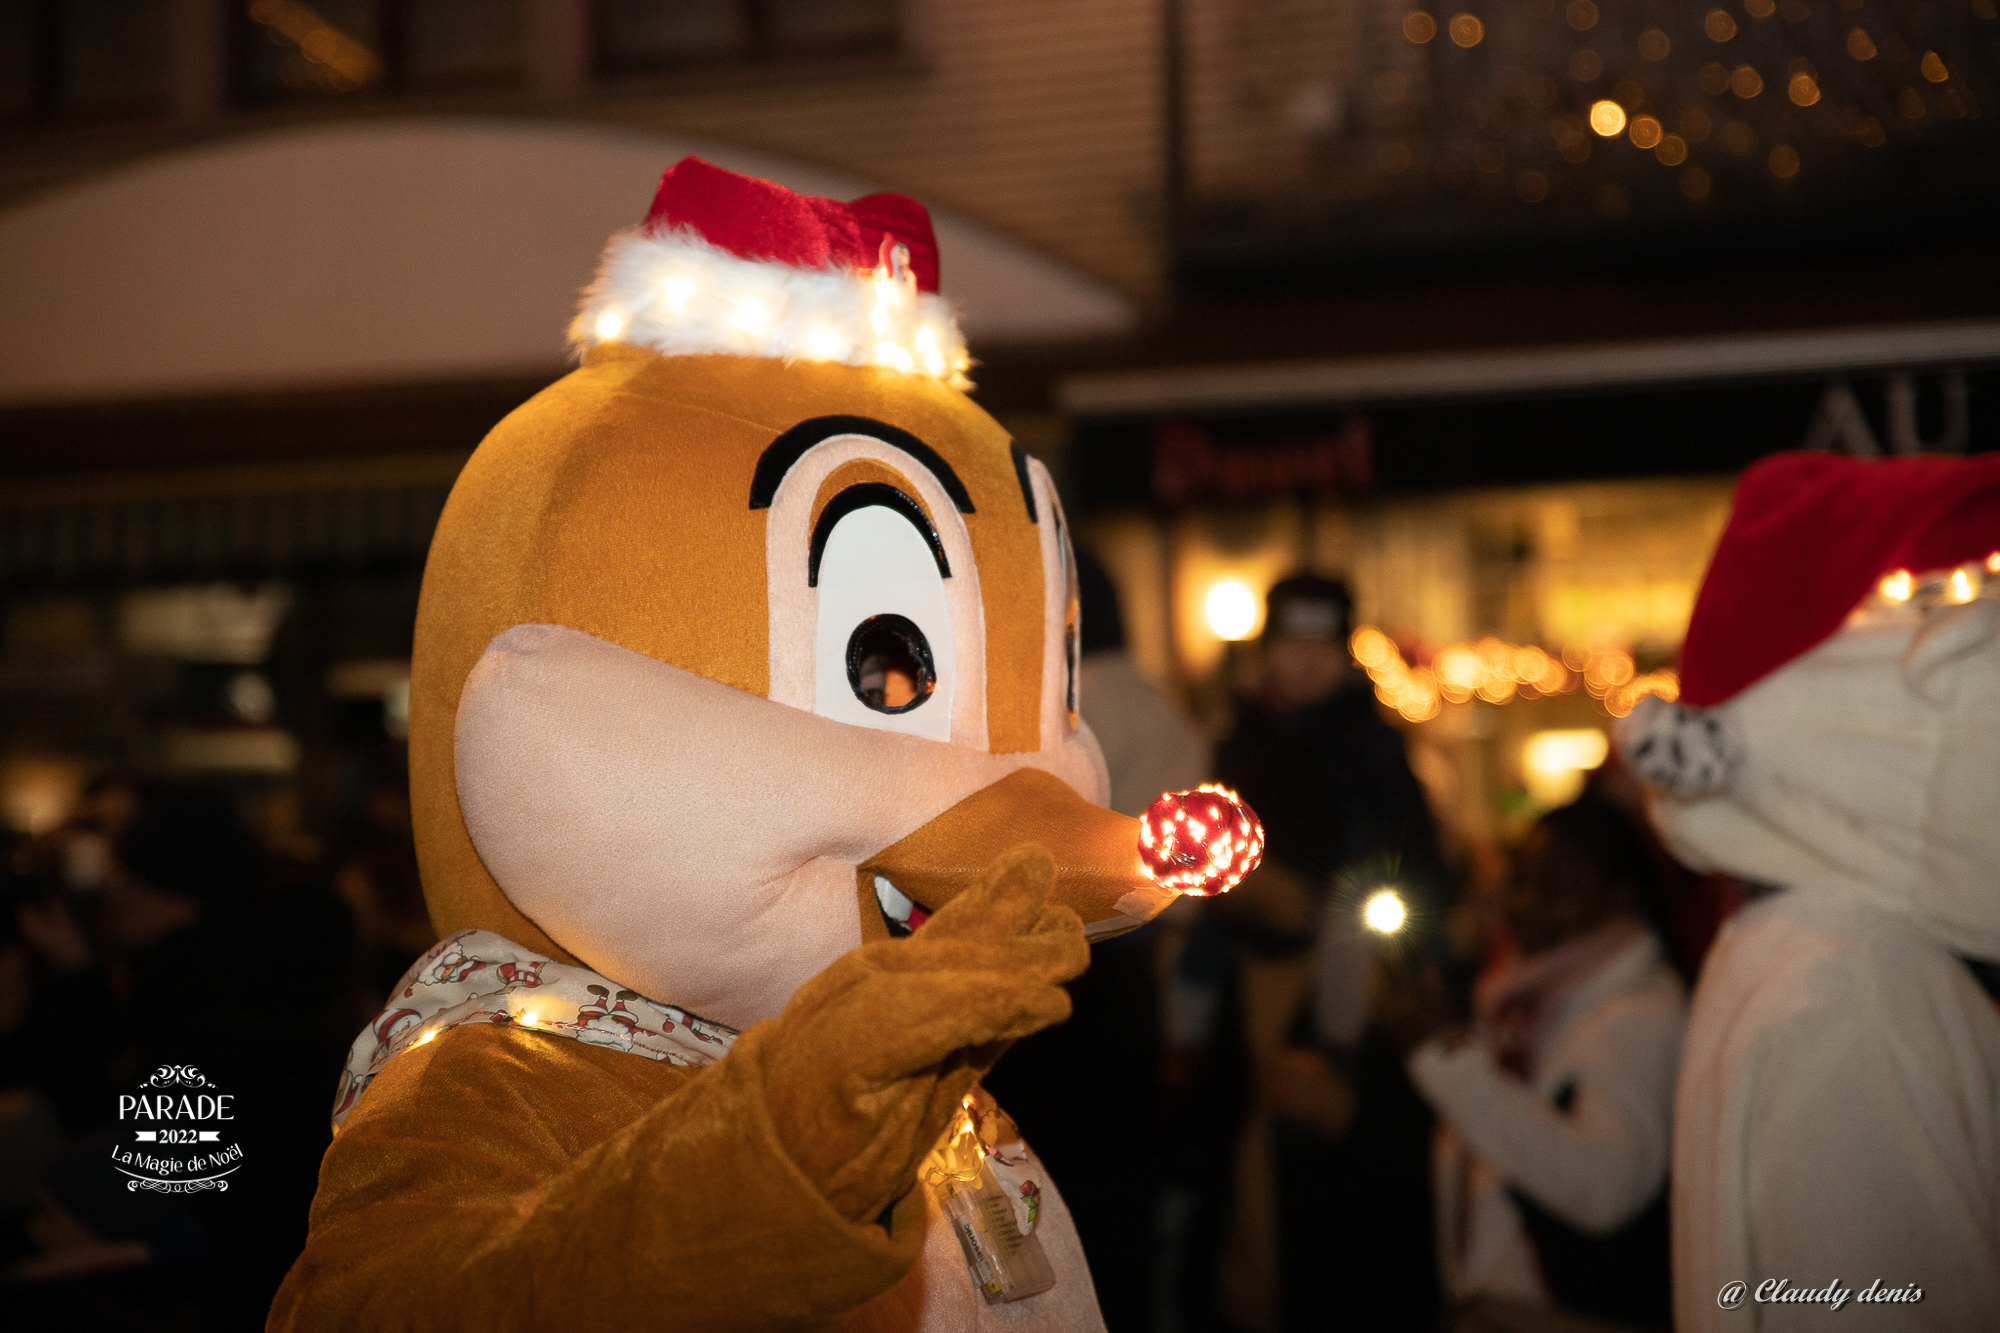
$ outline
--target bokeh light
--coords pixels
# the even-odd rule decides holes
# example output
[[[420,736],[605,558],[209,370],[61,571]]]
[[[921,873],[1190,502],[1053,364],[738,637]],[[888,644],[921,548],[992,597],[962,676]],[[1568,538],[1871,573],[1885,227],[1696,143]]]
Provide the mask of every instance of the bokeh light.
[[[1408,920],[1408,909],[1401,895],[1392,888],[1383,887],[1370,894],[1363,903],[1360,916],[1367,928],[1381,935],[1392,935],[1401,930]]]
[[[1248,638],[1256,626],[1258,616],[1257,599],[1248,586],[1237,580],[1223,580],[1211,588],[1205,601],[1206,618],[1210,628],[1218,638],[1228,641],[1238,641]]]
[[[1523,777],[1530,796],[1542,807],[1553,808],[1573,800],[1583,787],[1586,773],[1601,765],[1609,754],[1608,739],[1603,731],[1593,728],[1576,728],[1536,732],[1528,738],[1522,752]]]

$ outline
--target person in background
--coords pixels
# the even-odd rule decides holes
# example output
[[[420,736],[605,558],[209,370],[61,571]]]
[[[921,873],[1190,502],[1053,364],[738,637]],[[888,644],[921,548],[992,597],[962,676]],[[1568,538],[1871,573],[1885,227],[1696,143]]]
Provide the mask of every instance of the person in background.
[[[1161,1054],[1160,962],[1184,936],[1188,901],[1145,928],[1095,946],[1090,970],[1068,986],[1074,1007],[1070,1020],[1019,1042],[984,1081],[1032,1138],[1038,1154],[1058,1176],[1090,1265],[1109,1333],[1148,1333],[1155,1326],[1156,1258],[1153,1235],[1162,1184],[1159,1069]],[[1208,743],[1184,710],[1142,675],[1125,649],[1123,619],[1114,586],[1104,568],[1087,550],[1077,548],[1080,631],[1079,711],[1105,753],[1113,810],[1137,816],[1162,792],[1198,787],[1208,776]]]
[[[1210,777],[1210,743],[1184,709],[1146,677],[1128,651],[1122,610],[1114,584],[1102,563],[1085,547],[1075,551],[1078,578],[1080,625],[1079,709],[1102,749],[1111,785],[1110,809],[1137,817],[1162,793],[1196,787]]]
[[[380,752],[362,782],[348,828],[332,859],[331,889],[351,919],[353,936],[352,989],[342,1031],[360,1030],[374,1018],[409,966],[437,941],[423,900],[413,838],[407,779],[407,762],[399,743]]]
[[[19,1327],[153,1327],[166,1309],[177,1327],[247,1327],[260,1324],[278,1282],[300,1248],[325,1136],[333,1071],[352,1035],[344,1016],[350,975],[349,932],[339,904],[316,878],[274,889],[268,855],[241,818],[239,792],[215,781],[188,780],[103,781],[68,826],[21,850],[7,886],[13,930],[0,932],[1,1106],[31,1097],[54,1136],[54,1148],[39,1150],[24,1206],[18,1179],[0,1218],[0,1274]],[[133,1133],[117,1121],[118,1097],[163,1064],[190,1065],[233,1096],[247,1168],[227,1192],[163,1196],[126,1190],[108,1161],[107,1145]]]
[[[1442,921],[1443,876],[1432,817],[1398,731],[1382,717],[1371,687],[1348,653],[1353,600],[1341,582],[1303,573],[1271,587],[1254,691],[1237,702],[1235,727],[1216,751],[1216,776],[1258,811],[1268,836],[1264,864],[1230,894],[1208,902],[1182,962],[1183,975],[1214,977],[1221,993],[1204,1099],[1205,1136],[1228,1148],[1206,1209],[1219,1218],[1217,1290],[1190,1292],[1190,1305],[1213,1304],[1224,1326],[1260,1332],[1284,1328],[1429,1326],[1437,1305],[1428,1180],[1429,1116],[1369,1013],[1374,954],[1354,924],[1363,889],[1393,883],[1410,903],[1414,947]]]
[[[1519,849],[1502,903],[1505,937],[1475,987],[1472,1032],[1431,1038],[1411,1053],[1410,1076],[1441,1119],[1435,1162],[1440,1259],[1457,1333],[1665,1327],[1670,1301],[1667,1189],[1675,1082],[1686,1015],[1686,992],[1649,920],[1658,901],[1646,842],[1628,814],[1606,799],[1588,795],[1539,819]]]

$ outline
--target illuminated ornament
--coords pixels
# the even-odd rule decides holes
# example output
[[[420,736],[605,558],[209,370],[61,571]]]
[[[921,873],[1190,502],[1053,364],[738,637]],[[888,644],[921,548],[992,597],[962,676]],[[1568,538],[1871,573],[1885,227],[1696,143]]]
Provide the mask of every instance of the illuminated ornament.
[[[1361,913],[1363,922],[1370,930],[1383,935],[1391,935],[1400,931],[1407,922],[1408,910],[1400,894],[1393,889],[1384,887],[1370,894],[1363,904]]]
[[[975,1182],[979,1179],[987,1153],[978,1133],[975,1105],[970,1094],[962,1099],[960,1109],[933,1154],[936,1168],[943,1177],[962,1182]]]
[[[1264,831],[1254,812],[1232,791],[1210,783],[1192,791],[1163,794],[1152,803],[1142,817],[1138,852],[1146,874],[1162,889],[1200,896],[1212,896],[1232,889],[1259,864],[1265,844]]]

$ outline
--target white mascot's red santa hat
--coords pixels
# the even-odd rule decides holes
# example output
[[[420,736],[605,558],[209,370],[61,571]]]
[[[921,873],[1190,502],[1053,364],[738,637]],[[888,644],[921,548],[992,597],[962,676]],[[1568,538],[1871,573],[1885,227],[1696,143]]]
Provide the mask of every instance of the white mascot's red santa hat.
[[[1654,823],[1688,864],[1796,889],[1850,893],[1902,913],[1959,953],[2000,960],[2000,783],[1994,782],[1994,756],[2000,753],[2000,455],[1865,460],[1825,453],[1784,453],[1747,470],[1695,605],[1681,659],[1681,701],[1648,699],[1617,727],[1624,759],[1655,789]]]

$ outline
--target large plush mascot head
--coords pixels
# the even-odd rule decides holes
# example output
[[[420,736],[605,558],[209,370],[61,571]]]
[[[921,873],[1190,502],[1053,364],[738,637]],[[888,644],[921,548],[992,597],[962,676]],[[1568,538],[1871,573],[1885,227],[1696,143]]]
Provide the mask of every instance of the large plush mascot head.
[[[929,219],[914,201],[886,194],[847,203],[808,198],[689,159],[667,173],[646,224],[614,241],[574,330],[584,365],[503,420],[464,468],[434,538],[418,620],[410,712],[413,795],[426,894],[440,933],[478,926],[735,1027],[774,1015],[800,983],[864,940],[917,926],[1016,842],[1041,843],[1058,864],[1057,892],[1099,937],[1143,922],[1170,898],[1148,884],[1134,851],[1138,822],[1106,811],[1103,761],[1076,708],[1076,591],[1064,516],[1047,472],[964,394],[964,349],[941,297]]]
[[[1804,892],[1850,894],[1907,917],[1952,950],[2000,961],[2000,789],[1992,778],[2000,741],[2000,455],[1865,460],[1830,454],[1789,452],[1749,469],[1697,600],[1683,652],[1681,703],[1648,702],[1620,725],[1620,750],[1658,792],[1652,818],[1686,863]]]

